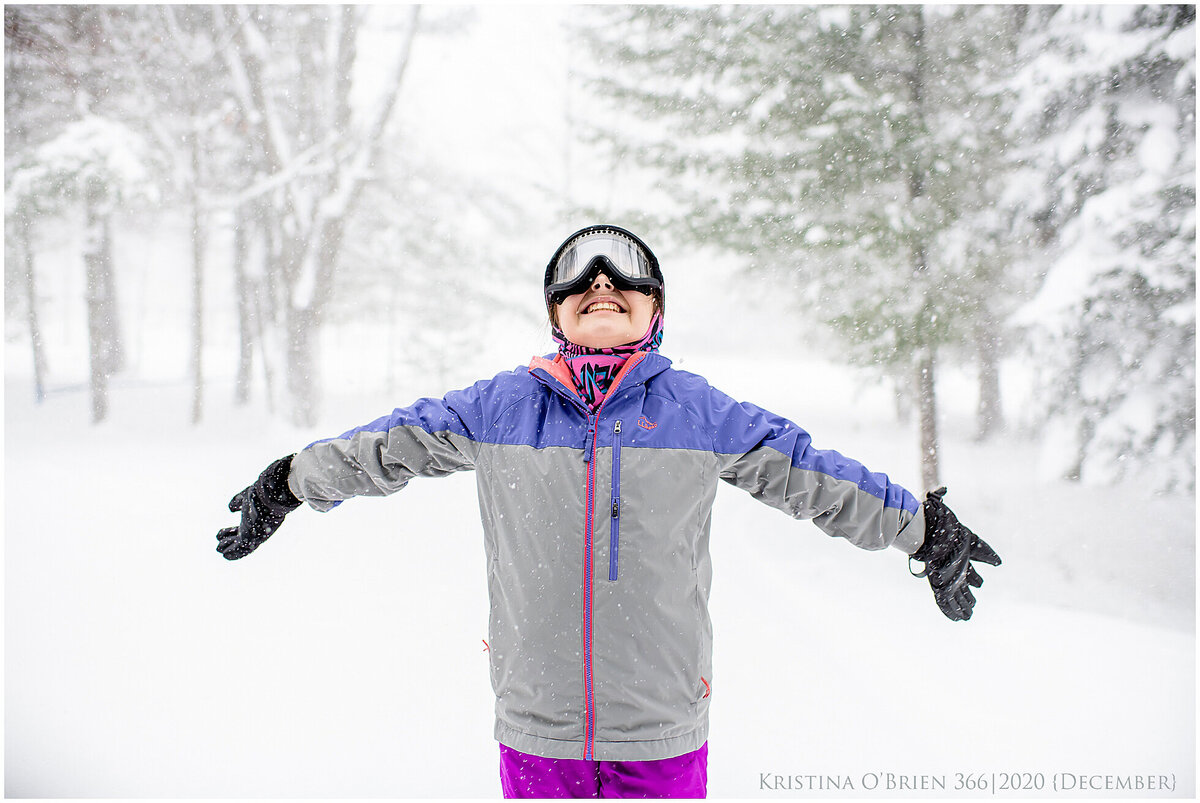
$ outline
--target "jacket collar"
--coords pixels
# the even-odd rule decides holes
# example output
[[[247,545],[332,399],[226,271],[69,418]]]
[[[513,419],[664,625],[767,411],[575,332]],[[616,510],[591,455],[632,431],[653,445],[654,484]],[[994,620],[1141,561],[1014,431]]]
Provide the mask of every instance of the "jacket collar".
[[[541,357],[535,356],[531,359],[529,370],[530,374],[554,391],[569,398],[579,406],[586,408],[574,387],[569,368],[558,353]],[[645,382],[671,367],[671,360],[656,352],[642,352],[643,356],[621,379],[615,389],[621,391]]]

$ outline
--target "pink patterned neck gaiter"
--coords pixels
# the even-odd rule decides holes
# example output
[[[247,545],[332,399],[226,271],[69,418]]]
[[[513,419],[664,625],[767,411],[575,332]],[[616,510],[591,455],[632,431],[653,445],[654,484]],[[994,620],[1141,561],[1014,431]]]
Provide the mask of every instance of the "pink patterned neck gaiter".
[[[576,390],[592,412],[598,409],[614,380],[631,355],[639,351],[654,352],[658,350],[663,337],[663,320],[660,312],[655,312],[645,335],[637,341],[609,348],[593,348],[581,346],[569,341],[557,326],[552,327],[552,337],[559,346],[559,353],[570,370]]]

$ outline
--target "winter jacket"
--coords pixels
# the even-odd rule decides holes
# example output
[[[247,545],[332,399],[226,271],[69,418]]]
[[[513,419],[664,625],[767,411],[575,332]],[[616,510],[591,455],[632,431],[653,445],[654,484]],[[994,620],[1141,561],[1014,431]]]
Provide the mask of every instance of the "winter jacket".
[[[649,760],[675,756],[701,747],[707,737],[711,682],[711,626],[707,606],[711,577],[709,531],[718,478],[797,518],[812,518],[821,529],[867,550],[895,546],[910,554],[923,542],[924,521],[917,498],[885,477],[837,453],[812,448],[809,435],[792,422],[723,394],[699,376],[675,369],[658,353],[639,352],[630,358],[595,414],[590,414],[575,391],[564,363],[543,358],[439,399],[423,399],[362,427],[305,448],[293,460],[289,484],[296,496],[322,511],[353,495],[390,495],[413,479],[475,468],[488,565],[490,671],[496,698],[495,738],[511,748],[544,757],[604,760]]]

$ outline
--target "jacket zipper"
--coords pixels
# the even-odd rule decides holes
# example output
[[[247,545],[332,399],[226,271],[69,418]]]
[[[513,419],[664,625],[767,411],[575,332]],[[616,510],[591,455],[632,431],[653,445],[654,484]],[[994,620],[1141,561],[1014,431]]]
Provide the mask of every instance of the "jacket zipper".
[[[595,479],[595,429],[598,417],[598,413],[589,415],[587,436],[585,444],[584,459],[587,464],[585,505],[584,574],[584,616],[583,639],[585,713],[584,734],[585,760],[592,760],[595,722],[594,692],[592,670],[593,600],[593,522]]]
[[[585,503],[584,596],[584,621],[583,625],[585,717],[584,728],[584,760],[594,760],[595,708],[593,674],[593,584],[594,580],[593,555],[593,523],[595,508],[595,454],[596,431],[600,413],[608,399],[612,398],[624,376],[645,357],[644,351],[631,356],[594,413],[589,414],[583,459],[587,463]]]
[[[616,581],[618,577],[619,518],[620,514],[620,456],[622,420],[616,419],[614,426],[611,509],[610,528],[610,556],[609,581]]]

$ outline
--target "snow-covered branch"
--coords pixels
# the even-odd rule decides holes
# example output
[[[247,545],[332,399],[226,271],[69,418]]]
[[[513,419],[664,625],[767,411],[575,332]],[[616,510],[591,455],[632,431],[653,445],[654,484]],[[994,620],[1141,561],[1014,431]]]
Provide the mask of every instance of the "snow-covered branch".
[[[265,134],[262,144],[267,160],[274,171],[281,171],[291,160],[291,147],[278,111],[270,94],[266,90],[262,68],[270,59],[269,46],[248,11],[239,6],[243,16],[235,30],[233,39],[240,47],[225,46],[223,53],[234,80],[237,94],[249,117],[261,123]],[[227,15],[233,12],[227,8]]]

